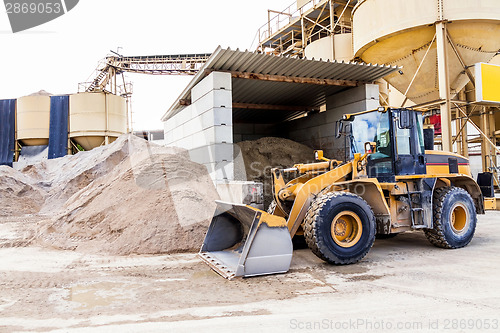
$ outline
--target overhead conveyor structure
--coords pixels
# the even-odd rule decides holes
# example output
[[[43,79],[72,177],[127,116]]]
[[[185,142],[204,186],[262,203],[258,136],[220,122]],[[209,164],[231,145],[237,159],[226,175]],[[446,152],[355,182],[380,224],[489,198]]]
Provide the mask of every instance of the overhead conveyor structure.
[[[199,54],[160,55],[150,56],[108,56],[100,62],[95,72],[92,81],[80,84],[79,91],[92,92],[98,91],[114,93],[126,97],[132,93],[130,84],[126,84],[123,77],[123,85],[119,86],[117,82],[117,76],[127,72],[154,75],[195,75],[212,54],[210,53],[203,53]]]

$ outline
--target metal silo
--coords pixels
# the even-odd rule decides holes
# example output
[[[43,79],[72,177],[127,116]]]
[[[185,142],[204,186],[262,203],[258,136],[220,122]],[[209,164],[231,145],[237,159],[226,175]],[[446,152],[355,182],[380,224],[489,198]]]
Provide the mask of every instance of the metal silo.
[[[70,95],[70,124],[69,135],[72,140],[83,147],[86,150],[90,150],[96,147],[113,142],[119,136],[127,132],[127,107],[125,98],[111,94],[99,92],[101,93],[82,93]]]

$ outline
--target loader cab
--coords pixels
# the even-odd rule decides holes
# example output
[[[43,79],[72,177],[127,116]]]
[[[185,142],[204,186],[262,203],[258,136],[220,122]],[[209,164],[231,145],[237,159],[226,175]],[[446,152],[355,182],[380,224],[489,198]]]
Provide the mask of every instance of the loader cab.
[[[381,108],[376,110],[355,114],[348,117],[349,142],[351,158],[354,153],[364,153],[365,142],[374,142],[376,147],[374,152],[367,157],[367,175],[371,178],[376,178],[381,182],[395,182],[395,175],[405,175],[426,174],[424,139],[422,125],[423,121],[421,113],[411,109]]]

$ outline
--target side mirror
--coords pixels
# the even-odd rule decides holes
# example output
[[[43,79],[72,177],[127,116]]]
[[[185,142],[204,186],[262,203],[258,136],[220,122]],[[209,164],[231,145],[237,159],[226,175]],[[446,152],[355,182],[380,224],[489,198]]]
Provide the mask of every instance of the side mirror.
[[[337,138],[337,139],[341,137],[342,129],[343,131],[344,124],[341,120],[337,120],[335,124],[335,138]]]
[[[399,122],[398,127],[401,129],[408,129],[412,128],[413,125],[412,118],[413,113],[412,110],[405,109],[401,109],[400,111],[399,118]]]

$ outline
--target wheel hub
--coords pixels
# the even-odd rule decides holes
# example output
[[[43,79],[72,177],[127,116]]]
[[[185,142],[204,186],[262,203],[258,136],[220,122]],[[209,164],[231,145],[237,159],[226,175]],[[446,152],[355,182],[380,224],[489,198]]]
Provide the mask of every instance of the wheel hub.
[[[463,204],[459,203],[458,203],[452,208],[450,220],[452,230],[457,234],[461,234],[468,230],[467,229],[469,222],[469,216],[468,212],[466,208]]]
[[[347,227],[347,223],[344,220],[340,219],[335,223],[335,236],[340,237],[341,237],[345,236]]]
[[[338,214],[334,218],[331,225],[331,236],[334,242],[338,245],[346,248],[351,247],[358,243],[361,237],[362,231],[362,225],[361,220],[358,215],[351,211],[343,211]]]

